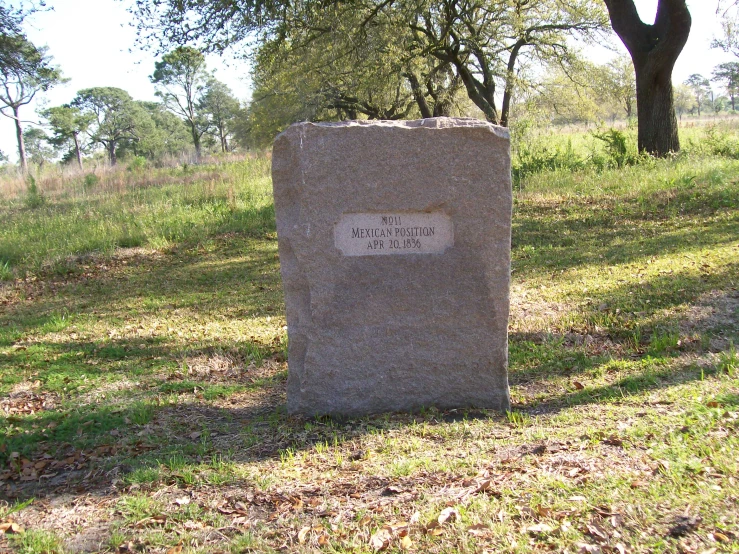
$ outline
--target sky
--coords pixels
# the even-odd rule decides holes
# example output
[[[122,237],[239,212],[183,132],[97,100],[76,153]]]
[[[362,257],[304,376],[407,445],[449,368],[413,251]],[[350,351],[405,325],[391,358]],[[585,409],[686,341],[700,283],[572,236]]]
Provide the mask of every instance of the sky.
[[[25,27],[30,40],[38,45],[46,45],[55,62],[70,81],[41,95],[35,105],[26,106],[21,113],[24,120],[38,121],[36,109],[68,103],[80,89],[99,86],[110,86],[125,89],[137,100],[153,100],[155,89],[149,80],[156,58],[149,52],[144,52],[137,47],[135,30],[130,24],[132,19],[127,10],[130,0],[47,0],[46,4],[54,10],[35,14],[27,21]],[[716,13],[716,0],[687,0],[693,21],[690,37],[673,73],[674,83],[682,82],[695,72],[710,78],[711,69],[718,64],[732,59],[730,55],[710,48],[710,41],[720,33],[720,17]],[[246,62],[227,57],[208,56],[207,61],[217,78],[229,85],[236,97],[242,100],[248,99],[250,92],[249,68]],[[18,160],[14,126],[10,119],[0,117],[0,149],[13,160]],[[588,48],[587,52],[595,61],[602,63],[625,50],[615,34],[611,44],[615,51],[604,48]],[[634,0],[644,22],[653,22],[657,0]]]

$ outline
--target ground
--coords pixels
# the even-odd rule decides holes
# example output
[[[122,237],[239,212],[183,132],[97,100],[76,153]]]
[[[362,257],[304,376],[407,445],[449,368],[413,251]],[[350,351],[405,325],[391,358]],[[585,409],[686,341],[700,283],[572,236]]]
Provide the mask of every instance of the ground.
[[[551,173],[515,191],[509,371],[514,409],[506,414],[476,410],[390,414],[347,420],[288,417],[285,410],[286,330],[273,219],[243,231],[224,229],[223,220],[193,238],[65,257],[49,267],[41,264],[0,284],[0,409],[5,417],[0,430],[0,548],[20,552],[392,552],[739,552],[738,472],[739,344],[739,163],[704,157],[587,175]],[[225,217],[239,218],[247,187],[223,194]],[[5,206],[9,222],[54,210],[46,207]],[[188,206],[208,212],[208,202],[187,197]]]

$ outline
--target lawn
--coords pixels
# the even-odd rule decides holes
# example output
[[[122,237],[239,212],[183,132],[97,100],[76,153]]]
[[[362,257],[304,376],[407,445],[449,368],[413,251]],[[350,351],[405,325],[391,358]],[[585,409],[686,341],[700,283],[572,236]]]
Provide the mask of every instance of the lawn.
[[[219,165],[113,173],[77,180],[0,200],[0,483],[0,550],[29,553],[82,552],[508,552],[739,552],[739,290],[739,164],[730,150],[703,146],[697,130],[686,154],[662,161],[646,160],[620,168],[584,163],[580,169],[543,167],[520,178],[515,187],[510,357],[513,410],[506,414],[477,410],[382,415],[350,420],[289,418],[285,412],[286,332],[267,157]],[[576,137],[574,149],[585,159],[587,137]]]

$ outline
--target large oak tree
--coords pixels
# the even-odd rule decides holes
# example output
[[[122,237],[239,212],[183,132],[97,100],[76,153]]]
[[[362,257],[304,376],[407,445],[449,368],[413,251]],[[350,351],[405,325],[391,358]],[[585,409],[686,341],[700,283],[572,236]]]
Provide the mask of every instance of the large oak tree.
[[[613,28],[628,50],[634,65],[636,80],[638,123],[638,149],[657,156],[663,156],[680,149],[677,120],[674,107],[672,73],[675,64],[687,41],[691,26],[691,17],[685,0],[659,0],[654,24],[646,24],[640,18],[633,0],[604,0],[608,9]]]
[[[591,39],[607,26],[607,15],[600,0],[500,0],[493,2],[478,0],[353,0],[338,2],[227,0],[216,2],[201,0],[137,0],[135,12],[139,22],[141,36],[159,42],[163,48],[194,42],[209,50],[220,50],[255,36],[262,45],[276,40],[282,49],[313,48],[319,58],[345,60],[361,48],[335,55],[337,46],[373,44],[377,27],[388,29],[382,36],[398,36],[394,45],[382,40],[376,53],[362,57],[351,77],[365,74],[374,77],[382,72],[378,68],[401,68],[395,74],[408,78],[397,82],[408,87],[422,114],[427,115],[435,113],[428,104],[433,95],[423,93],[428,89],[429,77],[436,81],[441,75],[447,83],[443,91],[454,90],[458,81],[489,121],[506,125],[515,90],[521,83],[520,64],[527,61],[558,61],[566,64],[572,49],[570,38],[575,35]],[[321,92],[330,98],[338,100],[337,105],[361,113],[363,95],[357,93],[361,85],[351,91],[337,86]],[[338,69],[326,82],[333,84],[347,77],[342,66],[323,64],[324,76],[329,70]],[[327,20],[328,14],[346,24],[345,37],[337,36],[337,26]],[[331,51],[314,49],[323,35],[332,38]],[[408,71],[420,66],[426,71],[418,76]],[[368,65],[375,58],[382,58],[379,65]],[[447,78],[450,68],[454,74],[452,79]],[[404,109],[394,109],[393,113],[403,113]],[[444,100],[438,110],[444,112]]]

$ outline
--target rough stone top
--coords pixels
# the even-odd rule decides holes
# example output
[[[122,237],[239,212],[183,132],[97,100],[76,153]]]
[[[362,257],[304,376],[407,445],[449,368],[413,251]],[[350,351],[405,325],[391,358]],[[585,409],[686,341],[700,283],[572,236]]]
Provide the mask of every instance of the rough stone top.
[[[461,117],[456,118],[450,117],[437,117],[418,120],[353,120],[337,122],[303,122],[292,125],[289,129],[293,129],[306,126],[327,127],[385,127],[413,129],[418,128],[441,129],[459,127],[465,127],[486,128],[496,135],[502,138],[509,139],[510,134],[508,129],[485,121],[473,118]]]

